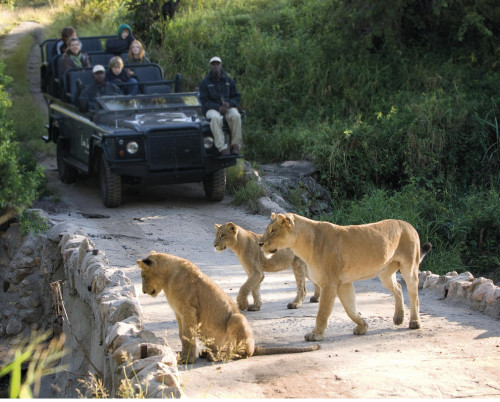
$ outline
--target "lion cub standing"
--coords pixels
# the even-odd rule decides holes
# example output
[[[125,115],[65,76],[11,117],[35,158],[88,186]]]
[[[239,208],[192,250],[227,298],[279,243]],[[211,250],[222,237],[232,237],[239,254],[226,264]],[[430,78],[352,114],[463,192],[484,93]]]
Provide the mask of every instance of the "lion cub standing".
[[[223,225],[215,224],[216,234],[214,245],[217,251],[222,251],[229,247],[236,254],[240,261],[248,276],[247,280],[241,287],[238,294],[237,299],[238,306],[240,310],[259,311],[262,304],[260,293],[260,285],[264,278],[264,272],[277,272],[286,270],[291,264],[296,281],[297,294],[293,302],[286,305],[290,309],[296,309],[301,306],[306,296],[305,278],[308,276],[306,264],[289,249],[283,249],[276,253],[270,258],[266,258],[259,245],[261,235],[255,233],[242,228],[231,221]],[[320,295],[319,287],[315,284],[315,290],[314,295],[309,301],[318,303]],[[254,304],[248,305],[248,298],[250,291],[252,293]]]
[[[319,349],[319,345],[297,348],[282,347],[270,348],[264,348],[256,346],[250,325],[245,317],[239,310],[230,297],[195,265],[188,260],[172,255],[152,251],[148,257],[136,262],[141,269],[142,292],[155,297],[163,290],[169,303],[175,314],[179,329],[179,335],[182,345],[182,351],[179,359],[180,363],[194,363],[196,359],[196,337],[203,341],[208,348],[208,356],[213,360],[250,357],[254,355],[307,352]]]

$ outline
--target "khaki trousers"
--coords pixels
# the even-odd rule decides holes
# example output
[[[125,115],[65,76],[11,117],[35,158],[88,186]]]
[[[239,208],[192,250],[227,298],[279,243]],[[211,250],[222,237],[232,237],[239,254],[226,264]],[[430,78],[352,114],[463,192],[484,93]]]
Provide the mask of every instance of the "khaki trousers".
[[[206,117],[211,119],[210,126],[214,139],[214,143],[218,150],[222,151],[228,148],[228,144],[226,144],[222,128],[223,124],[223,117],[216,109],[211,109],[206,112]],[[225,115],[227,121],[231,132],[231,145],[235,144],[242,148],[241,116],[237,108],[232,107],[228,110]]]

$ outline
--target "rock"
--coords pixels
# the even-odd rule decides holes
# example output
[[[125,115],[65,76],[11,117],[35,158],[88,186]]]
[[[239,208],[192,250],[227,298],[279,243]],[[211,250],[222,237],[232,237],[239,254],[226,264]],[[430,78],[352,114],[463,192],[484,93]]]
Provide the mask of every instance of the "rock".
[[[484,298],[487,293],[493,291],[495,287],[491,280],[488,282],[484,282],[477,286],[473,292],[472,297],[472,299],[478,302],[481,302]]]
[[[20,320],[16,318],[11,318],[7,324],[6,329],[6,334],[10,336],[13,336],[18,334],[22,331],[24,326]]]

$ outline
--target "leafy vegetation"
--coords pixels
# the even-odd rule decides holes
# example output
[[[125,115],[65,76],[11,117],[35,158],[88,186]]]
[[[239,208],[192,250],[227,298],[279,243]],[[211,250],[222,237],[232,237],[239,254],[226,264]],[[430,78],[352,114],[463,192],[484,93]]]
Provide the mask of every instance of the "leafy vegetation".
[[[37,198],[43,178],[43,170],[37,165],[35,160],[28,154],[21,149],[18,142],[15,141],[12,123],[6,116],[7,111],[11,106],[11,102],[3,87],[11,81],[10,77],[5,76],[3,72],[5,65],[0,61],[0,215],[4,213],[9,209],[19,212],[31,205],[33,201]]]
[[[40,389],[41,379],[45,376],[59,372],[65,369],[65,366],[58,365],[61,358],[68,352],[63,349],[64,343],[64,336],[58,337],[54,337],[49,341],[50,336],[49,332],[38,334],[34,330],[29,341],[25,340],[15,349],[13,357],[10,362],[0,369],[0,377],[10,375],[9,397],[26,399],[38,396]],[[26,368],[24,378],[22,371]]]

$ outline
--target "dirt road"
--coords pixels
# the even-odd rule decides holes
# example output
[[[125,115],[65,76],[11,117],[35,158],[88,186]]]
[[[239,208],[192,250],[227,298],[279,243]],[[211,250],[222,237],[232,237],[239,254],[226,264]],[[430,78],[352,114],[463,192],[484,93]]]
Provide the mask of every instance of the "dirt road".
[[[196,364],[180,368],[185,395],[194,398],[208,397],[275,398],[467,398],[500,397],[500,322],[488,316],[439,301],[433,292],[421,291],[422,329],[408,331],[408,316],[400,329],[392,324],[394,303],[391,296],[376,279],[356,283],[359,309],[369,324],[368,334],[361,336],[352,335],[353,325],[338,302],[335,306],[321,350],[312,353],[255,357],[223,364],[212,364],[200,359]],[[105,252],[112,266],[125,272],[134,285],[143,310],[145,327],[165,339],[174,350],[181,349],[175,318],[162,293],[156,300],[141,293],[140,274],[134,262],[152,250],[175,254],[190,259],[234,298],[246,277],[237,259],[231,251],[217,253],[212,246],[214,235],[214,223],[224,223],[230,220],[250,230],[262,233],[268,222],[268,217],[247,214],[241,209],[232,207],[227,198],[221,203],[206,202],[201,184],[143,188],[126,187],[124,194],[124,205],[116,209],[105,209],[101,204],[97,184],[89,180],[67,185],[58,182],[54,159],[43,162],[47,169],[49,184],[60,196],[62,203],[55,209],[45,206],[53,221],[71,221],[86,231],[98,248]],[[294,277],[289,270],[283,273],[268,274],[262,285],[263,306],[260,312],[244,312],[253,327],[255,339],[262,345],[304,345],[304,334],[313,328],[318,305],[307,302],[299,310],[288,310],[285,305],[295,297]],[[308,282],[308,291],[312,295],[312,286]]]

